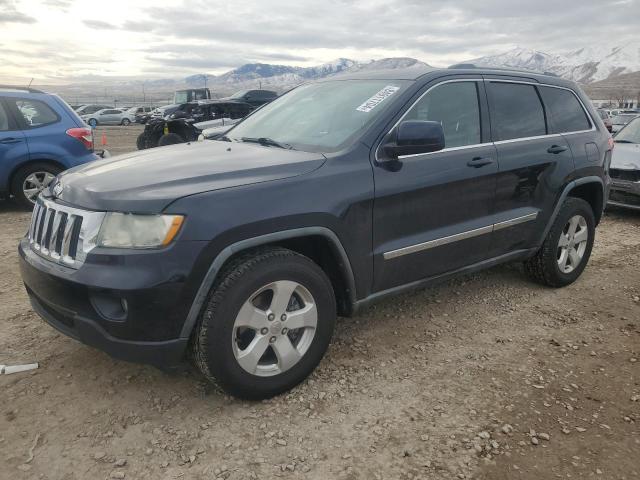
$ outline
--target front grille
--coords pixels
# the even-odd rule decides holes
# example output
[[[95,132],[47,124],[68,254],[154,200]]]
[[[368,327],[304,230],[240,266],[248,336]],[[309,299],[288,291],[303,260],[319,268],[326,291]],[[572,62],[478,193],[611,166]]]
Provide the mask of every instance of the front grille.
[[[40,202],[35,206],[28,236],[32,249],[44,256],[65,264],[74,265],[77,256],[78,242],[83,220],[82,216],[68,212],[57,206],[49,206]]]
[[[28,236],[31,249],[38,254],[54,262],[74,268],[78,268],[84,261],[88,252],[95,246],[95,239],[104,214],[100,212],[94,212],[77,209],[39,198],[34,208],[32,215]]]
[[[614,169],[610,169],[610,174],[611,178],[615,178],[615,179],[633,182],[640,182],[640,170],[630,170]]]

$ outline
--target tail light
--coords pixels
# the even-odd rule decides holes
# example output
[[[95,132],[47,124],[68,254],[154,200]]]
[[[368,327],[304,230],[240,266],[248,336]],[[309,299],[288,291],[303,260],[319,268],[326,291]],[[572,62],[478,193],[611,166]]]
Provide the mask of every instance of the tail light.
[[[67,130],[66,134],[74,138],[79,141],[89,150],[93,150],[94,146],[93,138],[93,134],[91,129],[82,127],[83,128],[72,128]]]
[[[608,141],[608,145],[610,150],[614,150],[613,149],[615,145],[614,139],[610,136],[609,135]]]

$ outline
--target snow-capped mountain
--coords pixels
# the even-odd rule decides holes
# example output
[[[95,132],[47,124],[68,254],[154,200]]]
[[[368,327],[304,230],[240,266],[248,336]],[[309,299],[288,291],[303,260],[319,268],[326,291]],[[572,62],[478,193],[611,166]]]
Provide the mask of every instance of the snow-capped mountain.
[[[625,45],[616,47],[587,47],[561,54],[544,52],[518,47],[501,54],[492,56],[487,56],[471,60],[468,62],[480,65],[525,69],[542,72],[547,71],[583,83],[589,83],[632,72],[640,71],[640,42],[632,42]]]
[[[306,81],[323,78],[340,73],[349,72],[355,72],[363,70],[387,70],[394,69],[428,67],[428,65],[413,58],[397,57],[365,62],[358,62],[350,59],[340,58],[335,61],[311,67],[301,67],[255,63],[244,65],[219,76],[207,76],[207,85],[216,90],[232,88],[238,90],[248,88],[256,88],[260,86],[277,90],[286,89]],[[195,75],[184,80],[195,79],[200,81],[200,85],[204,85],[204,77]]]

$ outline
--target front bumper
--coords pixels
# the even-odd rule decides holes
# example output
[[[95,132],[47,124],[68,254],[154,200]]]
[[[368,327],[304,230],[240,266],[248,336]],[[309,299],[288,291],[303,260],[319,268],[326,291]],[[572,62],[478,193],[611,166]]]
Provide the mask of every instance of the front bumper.
[[[640,210],[640,182],[636,182],[614,178],[612,180],[611,189],[607,203],[608,205],[620,207],[637,210]]]
[[[22,277],[34,310],[49,324],[66,335],[103,351],[116,358],[163,367],[171,367],[181,363],[189,339],[181,337],[180,332],[193,298],[185,290],[187,274],[181,270],[192,268],[197,249],[192,242],[178,243],[163,251],[130,255],[100,255],[90,258],[77,270],[50,261],[33,252],[26,237],[19,243],[19,260]]]

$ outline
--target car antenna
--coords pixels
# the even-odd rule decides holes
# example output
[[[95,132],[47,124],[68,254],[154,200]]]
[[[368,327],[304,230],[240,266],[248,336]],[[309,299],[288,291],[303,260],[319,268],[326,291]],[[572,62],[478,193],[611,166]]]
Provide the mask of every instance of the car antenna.
[[[32,76],[31,80],[28,85],[27,88],[30,88],[32,83],[34,79]]]

